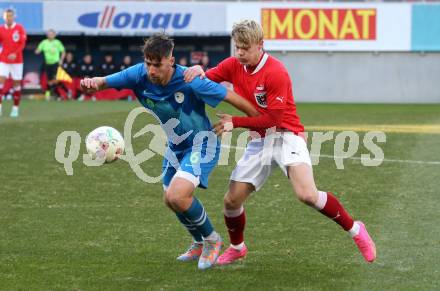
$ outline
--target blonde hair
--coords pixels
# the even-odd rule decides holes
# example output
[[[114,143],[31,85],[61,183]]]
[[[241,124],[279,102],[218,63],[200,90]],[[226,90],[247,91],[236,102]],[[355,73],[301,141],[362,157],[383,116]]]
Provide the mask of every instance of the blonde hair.
[[[253,20],[243,20],[237,23],[234,23],[231,35],[235,42],[241,44],[245,44],[243,45],[249,46],[253,44],[257,44],[263,41],[264,35],[263,30],[260,24]]]

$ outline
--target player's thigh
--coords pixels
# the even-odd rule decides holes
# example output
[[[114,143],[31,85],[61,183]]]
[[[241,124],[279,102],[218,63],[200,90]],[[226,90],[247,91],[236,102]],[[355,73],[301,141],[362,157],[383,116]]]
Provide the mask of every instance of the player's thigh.
[[[170,208],[176,211],[185,211],[190,206],[192,194],[197,184],[194,180],[196,178],[184,172],[180,168],[181,159],[183,155],[174,153],[168,148],[166,156],[163,161],[162,166],[163,177],[164,199],[165,204]]]
[[[9,77],[10,73],[10,64],[7,64],[3,62],[0,62],[0,83],[5,83],[5,80]]]
[[[274,151],[277,153],[275,156],[276,163],[281,167],[283,171],[286,175],[288,174],[287,169],[288,166],[293,166],[302,164],[306,164],[311,167],[312,165],[309,152],[307,146],[306,142],[304,138],[295,134],[292,132],[283,132],[279,139],[280,143],[276,143]]]
[[[21,88],[21,82],[23,81],[19,80],[13,80],[12,84],[13,86],[13,88],[18,89],[16,88]]]
[[[164,175],[163,180],[164,188],[170,197],[182,196],[189,197],[197,186],[198,187],[207,188],[208,178],[218,161],[218,154],[214,153],[213,152],[214,158],[210,159],[205,162],[203,160],[203,156],[200,156],[200,152],[190,150],[177,154],[164,159],[163,166]],[[186,181],[188,185],[193,187],[182,187],[182,189],[187,189],[183,192],[179,190],[176,186],[176,181],[180,181],[179,184],[184,183],[181,181]],[[202,150],[202,154],[206,154],[206,150]]]
[[[309,204],[313,204],[317,198],[317,191],[313,175],[313,171],[309,152],[304,138],[291,132],[283,132],[282,137],[282,146],[276,151],[280,153],[276,157],[277,162],[283,171],[288,177],[297,196],[300,200]]]
[[[11,64],[10,67],[11,78],[15,81],[21,82],[20,81],[22,80],[23,76],[23,64]]]
[[[208,188],[209,178],[218,163],[220,150],[220,145],[216,140],[212,143],[204,143],[201,147],[195,146],[189,150],[185,152],[180,162],[180,170],[186,173],[189,179],[192,176],[195,183],[197,182],[196,186],[204,189]]]
[[[250,195],[251,195],[251,193],[255,191],[255,187],[253,184],[249,183],[233,181],[230,181],[229,189],[227,193],[225,194],[224,201],[225,208],[231,210],[239,209]]]
[[[163,188],[166,193],[166,191],[170,184],[172,179],[176,173],[177,171],[177,169],[171,164],[167,158],[164,158],[162,165],[162,172],[163,178],[162,176]]]
[[[166,173],[165,171],[164,182],[164,189],[166,184],[165,199],[165,203],[173,210],[181,212],[188,210],[191,205],[193,192],[201,183],[201,175],[196,175],[191,163],[191,152],[184,153],[178,154],[176,156],[178,163],[175,161],[172,163],[165,159],[163,166],[169,165]]]
[[[237,182],[246,183],[253,185],[255,191],[259,191],[264,184],[266,182],[272,171],[272,161],[271,157],[265,157],[264,148],[264,140],[259,140],[257,141],[252,141],[248,144],[242,157],[238,162],[230,177],[231,182],[233,181]]]
[[[192,200],[192,195],[195,188],[193,183],[185,178],[179,177],[174,176],[167,190],[166,191],[165,196],[166,204],[171,206],[172,209],[182,212],[187,210],[191,206]]]
[[[313,205],[317,202],[318,196],[318,191],[314,180],[313,171],[311,166],[305,163],[301,163],[287,167],[288,174],[290,182],[299,200],[308,204]]]

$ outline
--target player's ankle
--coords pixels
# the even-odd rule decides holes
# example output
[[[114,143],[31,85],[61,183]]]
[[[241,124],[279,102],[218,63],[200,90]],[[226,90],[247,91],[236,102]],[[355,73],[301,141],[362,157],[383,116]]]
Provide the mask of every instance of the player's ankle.
[[[215,241],[219,239],[220,238],[219,234],[215,231],[211,231],[213,232],[205,238],[203,239],[206,240]]]
[[[359,234],[360,228],[360,224],[355,221],[353,224],[352,228],[349,230],[348,231],[351,237],[353,237]]]
[[[234,249],[239,251],[243,249],[244,245],[245,247],[244,241],[239,244],[231,244],[231,247]]]

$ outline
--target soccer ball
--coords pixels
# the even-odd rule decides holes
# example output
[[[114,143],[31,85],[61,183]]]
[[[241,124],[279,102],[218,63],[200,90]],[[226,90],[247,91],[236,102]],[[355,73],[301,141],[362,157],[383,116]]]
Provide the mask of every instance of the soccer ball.
[[[87,135],[86,140],[86,148],[88,153],[93,160],[105,160],[106,164],[112,162],[118,159],[121,154],[123,153],[125,145],[123,138],[119,131],[111,127],[107,126],[103,126],[95,129]]]

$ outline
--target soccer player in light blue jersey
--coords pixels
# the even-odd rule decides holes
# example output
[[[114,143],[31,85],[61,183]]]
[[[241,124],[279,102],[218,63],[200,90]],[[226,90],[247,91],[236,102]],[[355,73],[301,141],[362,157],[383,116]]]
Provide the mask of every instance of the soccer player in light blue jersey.
[[[81,88],[90,94],[107,88],[126,89],[132,89],[142,105],[151,111],[159,118],[168,138],[168,148],[163,163],[164,176],[163,180],[164,192],[164,201],[169,208],[174,211],[180,222],[187,228],[194,240],[189,249],[176,259],[183,261],[198,260],[198,269],[207,269],[214,265],[222,245],[222,240],[219,234],[215,231],[203,206],[193,194],[196,187],[207,188],[209,176],[219,159],[220,147],[219,141],[211,129],[211,124],[205,112],[205,103],[215,108],[221,101],[225,101],[251,116],[258,115],[258,111],[249,102],[220,85],[209,80],[196,78],[191,83],[185,83],[183,73],[186,68],[175,64],[175,60],[172,54],[174,46],[173,40],[164,34],[158,34],[148,38],[143,47],[145,63],[140,63],[120,72],[104,77],[85,78],[81,82]],[[176,126],[165,126],[173,118],[180,122]]]

